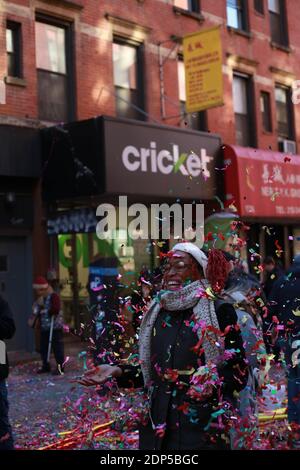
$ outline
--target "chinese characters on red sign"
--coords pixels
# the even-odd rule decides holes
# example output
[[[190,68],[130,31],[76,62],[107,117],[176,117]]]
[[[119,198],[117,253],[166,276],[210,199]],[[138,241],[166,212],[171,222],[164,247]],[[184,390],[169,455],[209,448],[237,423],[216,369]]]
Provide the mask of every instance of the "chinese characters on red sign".
[[[225,149],[225,157],[226,161],[230,160],[230,164],[226,173],[226,191],[228,199],[235,200],[240,216],[255,217],[292,217],[300,214],[300,159],[296,156],[287,159],[283,153],[245,148],[234,146],[227,146]]]

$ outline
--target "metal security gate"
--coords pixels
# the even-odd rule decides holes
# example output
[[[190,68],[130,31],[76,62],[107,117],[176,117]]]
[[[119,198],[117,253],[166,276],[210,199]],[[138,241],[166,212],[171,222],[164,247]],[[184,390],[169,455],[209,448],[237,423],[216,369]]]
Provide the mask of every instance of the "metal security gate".
[[[31,350],[33,345],[33,335],[27,325],[27,319],[31,312],[32,290],[32,277],[31,252],[28,238],[24,237],[0,237],[0,294],[9,304],[13,312],[16,328],[16,333],[13,339],[7,341],[8,350]]]

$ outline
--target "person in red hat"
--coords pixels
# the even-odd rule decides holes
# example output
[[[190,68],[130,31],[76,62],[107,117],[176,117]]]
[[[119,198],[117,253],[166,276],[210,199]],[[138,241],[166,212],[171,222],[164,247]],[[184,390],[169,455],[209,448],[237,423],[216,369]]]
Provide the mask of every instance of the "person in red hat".
[[[53,325],[52,346],[57,366],[55,373],[56,375],[63,374],[64,353],[63,332],[63,317],[61,307],[61,303],[59,295],[55,292],[52,287],[43,276],[38,276],[33,283],[33,288],[36,294],[36,299],[33,305],[33,316],[40,319],[40,350],[42,361],[42,366],[36,373],[46,373],[51,371],[50,364],[48,360],[48,351],[52,318],[54,315]]]

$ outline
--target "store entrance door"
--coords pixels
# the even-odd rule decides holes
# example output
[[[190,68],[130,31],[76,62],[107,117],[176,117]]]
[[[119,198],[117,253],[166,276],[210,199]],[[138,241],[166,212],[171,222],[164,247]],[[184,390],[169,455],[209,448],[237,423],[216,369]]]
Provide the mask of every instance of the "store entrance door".
[[[8,350],[26,350],[28,346],[29,329],[27,325],[27,319],[30,314],[30,303],[28,306],[30,293],[29,294],[27,284],[28,275],[31,280],[32,274],[30,268],[26,266],[26,239],[22,237],[0,237],[0,295],[8,302],[13,313],[14,319],[16,326],[16,331],[15,335],[11,340],[7,341]]]

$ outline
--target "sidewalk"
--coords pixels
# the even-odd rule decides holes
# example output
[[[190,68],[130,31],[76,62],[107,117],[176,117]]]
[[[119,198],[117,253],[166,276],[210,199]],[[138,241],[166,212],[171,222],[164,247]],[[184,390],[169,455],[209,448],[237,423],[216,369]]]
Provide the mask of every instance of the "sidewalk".
[[[109,449],[133,449],[138,447],[138,435],[135,424],[137,411],[144,403],[145,399],[144,394],[140,397],[139,392],[135,391],[120,395],[119,391],[114,387],[105,389],[105,394],[100,395],[95,387],[83,387],[74,380],[84,373],[84,361],[78,357],[78,352],[86,350],[80,346],[87,344],[79,342],[67,344],[67,354],[72,354],[65,367],[64,375],[36,374],[37,364],[33,362],[19,364],[12,368],[7,382],[10,407],[10,419],[13,430],[16,449],[24,450],[71,449],[85,450],[90,449],[104,450]]]

